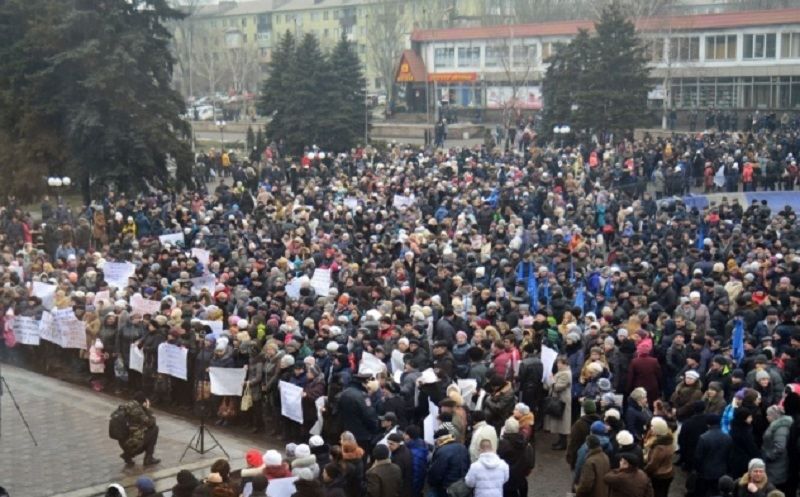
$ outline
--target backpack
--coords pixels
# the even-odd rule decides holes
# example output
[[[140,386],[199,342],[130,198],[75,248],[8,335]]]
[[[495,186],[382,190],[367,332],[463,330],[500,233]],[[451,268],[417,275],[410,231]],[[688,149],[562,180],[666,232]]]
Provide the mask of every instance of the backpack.
[[[120,441],[127,439],[130,430],[129,426],[128,415],[123,405],[121,405],[110,415],[109,426],[109,438]]]

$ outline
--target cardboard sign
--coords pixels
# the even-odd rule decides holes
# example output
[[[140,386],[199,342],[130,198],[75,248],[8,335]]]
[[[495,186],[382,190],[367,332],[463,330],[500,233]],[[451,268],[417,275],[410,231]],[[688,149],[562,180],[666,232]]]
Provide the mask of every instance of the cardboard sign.
[[[415,201],[415,196],[404,196],[395,194],[393,198],[393,207],[397,209],[407,208],[414,205]]]
[[[138,294],[134,294],[130,300],[132,311],[132,313],[139,313],[142,315],[149,315],[153,316],[159,313],[161,306],[161,302],[147,299]]]
[[[77,318],[74,313],[72,308],[57,310],[52,313],[58,340],[56,343],[63,348],[69,348],[86,349],[86,340],[85,323]]]
[[[191,279],[192,285],[191,292],[195,295],[199,295],[204,288],[208,290],[210,294],[214,294],[215,289],[216,285],[216,277],[213,275],[207,275]]]
[[[198,248],[192,248],[191,252],[191,256],[196,258],[202,264],[207,267],[210,261],[210,251],[206,249]]]

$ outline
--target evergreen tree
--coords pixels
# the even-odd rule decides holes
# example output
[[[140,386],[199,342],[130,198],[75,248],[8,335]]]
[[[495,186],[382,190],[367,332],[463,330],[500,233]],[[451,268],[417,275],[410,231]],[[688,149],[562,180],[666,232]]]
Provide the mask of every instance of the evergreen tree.
[[[365,83],[361,63],[355,51],[354,44],[342,36],[330,55],[329,100],[333,105],[329,111],[332,117],[321,142],[326,149],[336,151],[345,151],[364,141],[365,113]]]
[[[0,125],[5,140],[25,139],[34,151],[56,150],[37,161],[36,167],[47,170],[47,174],[67,174],[79,181],[87,198],[91,183],[114,184],[121,189],[144,189],[148,184],[160,186],[172,184],[166,168],[168,155],[177,160],[177,181],[187,183],[191,181],[191,154],[188,141],[189,125],[179,117],[185,110],[184,99],[170,86],[174,61],[170,47],[171,35],[165,25],[183,16],[162,0],[77,0],[70,2],[58,0],[10,0],[0,3],[0,92],[3,96]],[[7,162],[17,167],[25,163],[21,156]],[[66,159],[60,164],[55,159],[60,156]]]
[[[267,134],[275,139],[279,139],[285,128],[284,120],[289,110],[288,96],[291,92],[292,83],[288,76],[289,68],[295,61],[295,37],[287,30],[273,51],[271,60],[268,66],[268,77],[262,86],[257,103],[257,109],[260,115],[271,116],[271,121],[267,128]]]

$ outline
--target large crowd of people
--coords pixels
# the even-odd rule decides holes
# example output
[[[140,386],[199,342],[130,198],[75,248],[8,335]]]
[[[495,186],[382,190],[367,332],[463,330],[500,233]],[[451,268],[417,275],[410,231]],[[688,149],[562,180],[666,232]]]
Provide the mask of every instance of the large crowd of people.
[[[259,496],[271,479],[297,475],[297,497],[526,496],[537,450],[563,451],[576,496],[666,497],[676,471],[685,471],[688,495],[796,496],[800,472],[800,327],[800,241],[796,213],[789,208],[774,211],[764,202],[742,205],[723,196],[702,209],[656,199],[699,187],[722,192],[792,189],[797,182],[800,133],[791,126],[748,133],[700,133],[661,139],[555,147],[526,143],[525,147],[422,150],[398,146],[330,154],[311,147],[293,160],[279,142],[242,158],[228,152],[200,156],[196,173],[200,188],[189,192],[151,192],[134,196],[111,192],[80,210],[45,198],[39,223],[11,197],[2,210],[2,359],[51,374],[79,376],[97,390],[129,393],[139,404],[186,407],[218,424],[248,424],[255,444],[270,437],[288,442],[285,452],[248,453],[247,468],[237,473],[223,460],[203,484],[182,474],[183,495],[238,495],[244,482]],[[86,348],[64,348],[43,339],[38,346],[20,343],[13,322],[21,316],[40,320],[46,311],[69,309],[85,324]],[[242,412],[239,397],[211,395],[209,368],[244,368],[251,406]],[[186,380],[158,372],[158,349],[163,342],[188,349]],[[279,382],[302,387],[303,424],[282,415]],[[107,283],[103,266],[118,262],[134,263],[136,272],[120,287]],[[58,285],[51,303],[31,291],[32,282]],[[152,444],[143,440],[122,458],[145,451],[147,464],[157,464]],[[144,354],[141,372],[131,369],[131,344]],[[552,446],[534,448],[539,431],[554,434]],[[331,276],[325,292],[312,277],[318,269]],[[158,240],[164,234],[182,234],[183,243]],[[156,310],[141,312],[141,300],[157,303]],[[142,496],[156,493],[144,477]],[[197,288],[197,277],[214,284]]]

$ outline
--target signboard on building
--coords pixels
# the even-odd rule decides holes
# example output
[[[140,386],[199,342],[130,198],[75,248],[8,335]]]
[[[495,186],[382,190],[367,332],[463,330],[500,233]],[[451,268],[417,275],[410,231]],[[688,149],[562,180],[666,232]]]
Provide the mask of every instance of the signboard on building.
[[[514,96],[514,89],[509,86],[494,86],[486,88],[486,102],[487,108],[492,109],[512,108],[523,109],[538,110],[542,108],[541,86],[527,86],[516,88],[516,96]]]
[[[459,82],[472,82],[477,80],[477,73],[473,72],[447,72],[443,73],[430,73],[428,76],[430,82],[446,83]]]

